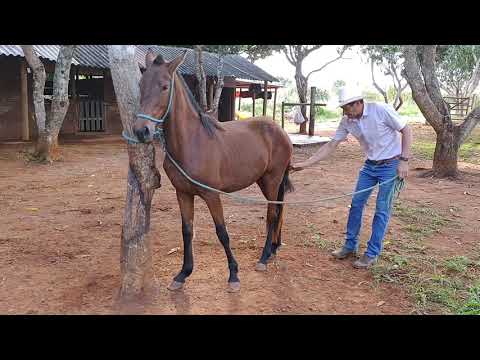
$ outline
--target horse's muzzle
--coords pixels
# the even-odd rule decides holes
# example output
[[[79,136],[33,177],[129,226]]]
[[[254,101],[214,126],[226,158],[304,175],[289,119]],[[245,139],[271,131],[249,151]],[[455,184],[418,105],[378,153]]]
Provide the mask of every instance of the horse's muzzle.
[[[144,126],[139,129],[135,129],[134,132],[136,136],[141,143],[147,143],[152,141],[153,139],[153,135],[150,130],[148,126]]]

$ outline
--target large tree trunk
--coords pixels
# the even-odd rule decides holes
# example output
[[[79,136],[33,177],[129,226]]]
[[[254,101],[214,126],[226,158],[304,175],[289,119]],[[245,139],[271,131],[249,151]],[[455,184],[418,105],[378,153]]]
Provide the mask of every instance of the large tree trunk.
[[[448,177],[456,177],[458,174],[458,154],[460,146],[458,139],[455,135],[456,132],[451,129],[449,130],[445,129],[442,133],[437,134],[435,152],[434,152],[432,172],[435,177],[443,178]]]
[[[301,66],[301,62],[299,59],[297,66],[295,77],[297,89],[298,94],[300,103],[307,103],[307,98],[308,86],[306,77],[302,75]],[[306,121],[300,125],[299,134],[307,134],[306,127],[308,121]],[[304,118],[308,120],[306,108],[306,105],[301,105],[301,111]]]
[[[208,108],[207,102],[206,85],[206,77],[203,66],[203,54],[202,45],[195,45],[195,72],[197,80],[198,80],[199,100],[200,105],[204,112],[206,112]]]
[[[155,148],[153,144],[140,144],[128,144],[129,165],[126,203],[121,238],[121,254],[120,258],[121,272],[121,286],[119,294],[121,299],[127,299],[141,294],[146,279],[146,275],[150,267],[151,251],[151,246],[149,234],[151,201],[155,190],[161,186],[160,175],[155,163]],[[139,88],[140,72],[139,67],[135,59],[135,46],[121,45],[111,45],[109,49],[110,68],[121,119],[125,133],[132,135],[132,127],[139,109],[140,97]]]

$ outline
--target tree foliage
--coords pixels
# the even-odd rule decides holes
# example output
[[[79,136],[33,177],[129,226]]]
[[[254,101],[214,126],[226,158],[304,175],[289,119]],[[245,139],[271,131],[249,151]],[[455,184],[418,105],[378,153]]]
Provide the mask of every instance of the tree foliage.
[[[375,79],[375,68],[380,69],[384,75],[391,77],[394,89],[395,89],[392,102],[395,109],[398,110],[403,103],[402,93],[408,84],[402,75],[403,61],[403,56],[401,50],[401,46],[397,45],[365,45],[361,47],[361,52],[369,58],[371,65],[371,71],[372,83],[377,90],[383,97],[385,102],[389,104],[388,88],[384,89],[378,85]]]
[[[451,96],[467,97],[471,96],[478,86],[480,78],[480,45],[448,45],[446,46],[438,46],[436,58],[437,66],[436,71],[442,90],[446,91]]]

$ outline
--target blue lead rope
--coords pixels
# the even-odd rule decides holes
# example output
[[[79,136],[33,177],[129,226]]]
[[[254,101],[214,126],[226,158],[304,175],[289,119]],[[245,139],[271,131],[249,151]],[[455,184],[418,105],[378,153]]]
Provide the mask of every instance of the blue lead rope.
[[[233,198],[241,202],[248,203],[284,204],[310,204],[352,196],[374,189],[377,186],[382,186],[393,181],[396,181],[389,195],[390,206],[392,206],[395,199],[398,198],[400,192],[404,186],[404,180],[396,176],[392,178],[365,189],[350,193],[337,196],[305,201],[272,201],[263,199],[253,198],[237,195],[233,193],[228,193],[206,185],[190,177],[185,171],[173,158],[164,146],[163,148],[167,157],[185,178],[186,178],[192,183],[202,188]],[[137,139],[130,137],[123,132],[122,131],[122,136],[127,140],[129,144],[136,144],[140,143]],[[163,140],[161,137],[160,140]]]

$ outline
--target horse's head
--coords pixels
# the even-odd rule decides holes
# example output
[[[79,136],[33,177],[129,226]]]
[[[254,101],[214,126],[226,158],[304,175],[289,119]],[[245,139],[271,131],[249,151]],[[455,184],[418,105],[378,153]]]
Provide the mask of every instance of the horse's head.
[[[140,114],[156,119],[160,119],[166,116],[167,111],[172,111],[169,108],[170,97],[174,94],[169,90],[173,84],[172,80],[176,70],[183,62],[186,56],[186,51],[175,59],[169,62],[164,61],[161,55],[156,56],[149,48],[145,58],[146,69],[141,78],[140,83]],[[156,122],[142,117],[137,117],[134,125],[133,130],[139,141],[144,143],[152,141],[155,130]]]

